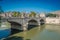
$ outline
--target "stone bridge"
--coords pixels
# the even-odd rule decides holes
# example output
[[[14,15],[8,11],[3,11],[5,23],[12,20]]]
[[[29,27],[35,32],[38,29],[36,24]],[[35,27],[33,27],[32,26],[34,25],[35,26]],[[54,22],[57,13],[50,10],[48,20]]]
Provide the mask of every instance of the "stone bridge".
[[[10,18],[5,18],[7,19],[9,23],[12,23],[10,24],[14,26],[11,27],[16,29],[23,30],[27,30],[28,29],[28,25],[39,25],[39,26],[43,23],[45,23],[45,17],[41,18],[43,17],[35,18],[37,17],[33,17],[29,18],[31,17],[27,18],[21,18],[17,17],[14,17]],[[19,24],[20,27],[18,27]]]
[[[15,17],[11,15],[14,13],[7,13],[2,16],[2,17],[6,19],[7,19],[8,22],[11,23],[11,28],[13,28],[21,30],[27,30],[29,27],[29,25],[41,25],[45,23],[45,14],[41,13],[43,14],[36,14],[35,18],[34,16],[29,17],[29,14],[26,14],[22,13],[20,17]],[[4,17],[4,15],[5,15],[5,16]]]

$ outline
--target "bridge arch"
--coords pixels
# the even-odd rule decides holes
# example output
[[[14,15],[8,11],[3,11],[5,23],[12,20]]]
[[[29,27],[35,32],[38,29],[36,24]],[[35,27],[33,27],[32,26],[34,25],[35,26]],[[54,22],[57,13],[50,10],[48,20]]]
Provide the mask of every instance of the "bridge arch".
[[[38,21],[34,19],[32,19],[28,21],[28,31],[30,29],[38,26]]]
[[[11,22],[11,29],[16,29],[21,30],[22,29],[22,25],[16,22],[12,21],[8,21],[10,24]]]
[[[44,19],[40,19],[40,25],[41,25],[45,24],[45,20]]]

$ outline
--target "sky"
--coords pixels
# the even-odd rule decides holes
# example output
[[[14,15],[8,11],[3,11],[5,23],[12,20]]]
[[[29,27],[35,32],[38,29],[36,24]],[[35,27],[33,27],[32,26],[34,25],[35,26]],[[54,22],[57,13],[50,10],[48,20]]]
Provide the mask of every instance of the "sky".
[[[60,10],[60,0],[0,0],[0,6],[2,6],[2,9],[5,11],[3,12],[14,11],[27,12],[33,11],[38,12],[49,12],[56,11]]]

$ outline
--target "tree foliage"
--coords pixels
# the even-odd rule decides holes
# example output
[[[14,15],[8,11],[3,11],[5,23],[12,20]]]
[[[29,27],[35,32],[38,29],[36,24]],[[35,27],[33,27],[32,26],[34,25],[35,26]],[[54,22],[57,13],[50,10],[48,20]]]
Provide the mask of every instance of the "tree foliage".
[[[32,16],[35,17],[36,15],[36,13],[32,11],[31,12],[29,16],[32,17]]]
[[[21,16],[21,13],[19,12],[14,11],[13,14],[14,17],[17,17]]]
[[[55,14],[50,13],[46,14],[46,17],[56,17],[58,15]]]

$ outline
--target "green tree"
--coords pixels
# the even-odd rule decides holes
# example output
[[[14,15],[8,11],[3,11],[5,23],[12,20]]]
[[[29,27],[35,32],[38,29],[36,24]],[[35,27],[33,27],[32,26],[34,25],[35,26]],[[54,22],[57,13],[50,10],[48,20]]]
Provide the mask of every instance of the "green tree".
[[[29,15],[29,17],[33,17],[31,16],[35,17],[36,15],[36,13],[32,11],[31,12]]]
[[[14,11],[13,14],[14,17],[17,17],[21,16],[21,13],[19,12]]]
[[[46,14],[46,17],[56,17],[58,15],[55,14],[50,13]]]

